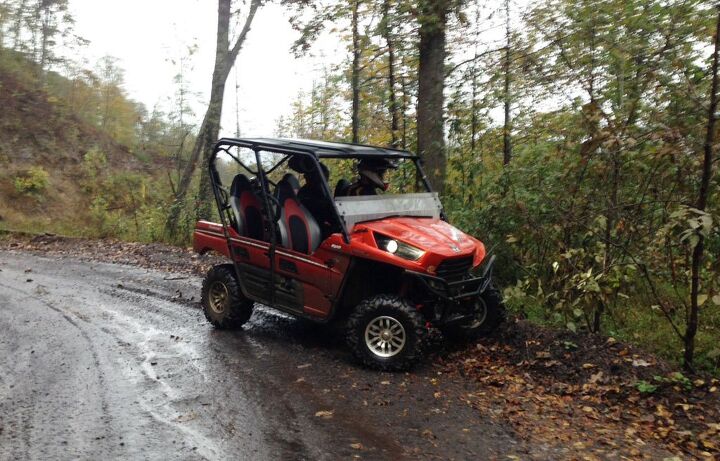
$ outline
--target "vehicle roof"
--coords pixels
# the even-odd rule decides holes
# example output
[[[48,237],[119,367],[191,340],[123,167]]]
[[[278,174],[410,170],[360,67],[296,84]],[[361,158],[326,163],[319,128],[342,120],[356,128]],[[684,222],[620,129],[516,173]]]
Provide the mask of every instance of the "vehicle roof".
[[[412,153],[407,151],[382,147],[357,144],[298,139],[272,138],[223,138],[218,141],[217,145],[236,145],[241,147],[256,148],[263,150],[286,152],[302,152],[312,154],[319,158],[418,158]]]

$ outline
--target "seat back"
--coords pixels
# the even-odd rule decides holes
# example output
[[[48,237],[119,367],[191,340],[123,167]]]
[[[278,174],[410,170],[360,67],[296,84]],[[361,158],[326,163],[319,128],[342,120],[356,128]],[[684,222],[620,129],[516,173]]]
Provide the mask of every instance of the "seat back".
[[[300,185],[299,181],[296,176],[290,173],[286,173],[278,183],[275,190],[274,195],[279,201],[280,189],[279,185],[283,182],[287,182],[291,187],[296,195],[296,197],[300,189]]]
[[[279,225],[280,240],[283,246],[302,253],[311,254],[321,242],[321,233],[320,228],[317,222],[310,212],[301,204],[297,197],[293,183],[298,181],[294,178],[284,178],[278,183],[277,188],[278,200],[281,207],[281,215]]]
[[[236,223],[236,229],[240,235],[259,240],[263,240],[263,230],[262,205],[260,199],[254,192],[248,178],[243,174],[237,174],[233,180],[230,192],[230,204],[234,214]]]

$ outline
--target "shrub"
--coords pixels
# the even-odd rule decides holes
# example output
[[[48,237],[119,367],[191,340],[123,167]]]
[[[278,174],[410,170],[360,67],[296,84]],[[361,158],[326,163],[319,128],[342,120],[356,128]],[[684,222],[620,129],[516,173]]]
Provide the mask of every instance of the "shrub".
[[[103,152],[96,148],[92,148],[83,156],[83,160],[81,167],[82,178],[80,184],[85,192],[91,194],[95,194],[99,190],[107,168],[107,157]]]
[[[29,195],[40,195],[45,191],[49,183],[49,175],[41,166],[34,166],[14,178],[14,187],[18,193]]]

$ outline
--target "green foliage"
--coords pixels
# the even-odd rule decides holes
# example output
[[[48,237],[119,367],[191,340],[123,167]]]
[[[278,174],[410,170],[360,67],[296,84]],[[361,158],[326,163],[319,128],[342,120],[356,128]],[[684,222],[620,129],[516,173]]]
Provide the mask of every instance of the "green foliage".
[[[91,148],[83,157],[83,159],[80,170],[83,177],[81,185],[86,193],[94,193],[100,184],[99,179],[104,175],[107,168],[107,158],[105,154],[96,148]]]
[[[703,212],[695,209],[710,84],[709,59],[714,16],[708,2],[606,1],[547,0],[534,3],[519,15],[524,23],[505,37],[510,46],[508,66],[503,65],[506,51],[486,41],[482,31],[496,27],[497,7],[459,3],[447,36],[452,62],[448,62],[447,114],[448,167],[443,203],[452,223],[482,240],[499,257],[494,274],[501,280],[509,308],[533,320],[580,332],[608,332],[621,339],[642,344],[673,360],[681,360],[688,325],[691,253],[703,236],[707,256],[700,270],[700,326],[695,340],[699,365],[712,371],[720,368],[717,340],[720,335],[720,266],[715,255],[720,254],[720,202],[716,192]],[[394,39],[411,43],[418,18],[404,16],[405,6],[399,6],[383,17],[377,30],[361,27],[362,63],[360,134],[363,141],[386,145],[390,140],[388,50],[383,34],[389,25]],[[350,94],[348,60],[336,69],[330,68],[323,81],[282,123],[279,132],[348,139]],[[399,45],[396,75],[410,76],[403,84],[392,88],[404,104],[417,98],[417,47]],[[513,161],[503,166],[503,119],[497,115],[509,100]],[[300,43],[304,48],[336,14],[326,10],[327,16],[308,20]],[[409,103],[400,112],[404,125],[403,146],[411,148],[417,136]],[[401,173],[392,175],[393,191],[402,189]],[[362,11],[371,12],[380,3],[368,2]],[[332,97],[317,90],[331,83]],[[717,173],[710,188],[717,191]]]
[[[680,372],[672,372],[668,377],[664,379],[669,382],[680,386],[687,391],[691,390],[693,387],[692,382],[690,379]]]
[[[658,388],[658,386],[650,383],[644,380],[641,380],[635,383],[635,385],[636,389],[643,394],[652,394],[656,392]]]
[[[635,383],[635,388],[642,394],[654,394],[657,390],[657,386],[646,381],[642,380],[639,381]]]
[[[39,196],[44,193],[49,183],[49,173],[39,166],[33,166],[24,172],[16,176],[13,181],[15,189],[18,193],[28,195]]]

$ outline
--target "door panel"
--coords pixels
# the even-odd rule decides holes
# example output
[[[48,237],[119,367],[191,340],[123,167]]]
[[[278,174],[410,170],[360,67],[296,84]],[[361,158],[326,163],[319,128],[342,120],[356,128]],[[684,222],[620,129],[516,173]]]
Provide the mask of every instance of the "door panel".
[[[330,243],[334,236],[327,240],[311,255],[301,253],[285,248],[277,248],[276,253],[276,269],[278,274],[298,281],[303,286],[303,300],[304,312],[310,315],[324,318],[330,315],[344,277],[350,258],[344,254],[331,248]]]
[[[233,256],[237,262],[240,273],[240,283],[244,294],[249,298],[267,305],[272,305],[271,278],[269,254],[269,243],[243,238],[232,238]],[[291,277],[285,276],[282,270],[276,270],[275,279],[275,293],[274,306],[284,308],[299,313],[303,313],[303,284]],[[292,261],[278,262],[278,267],[281,263],[288,270],[292,268]],[[294,271],[298,270],[295,265]]]

